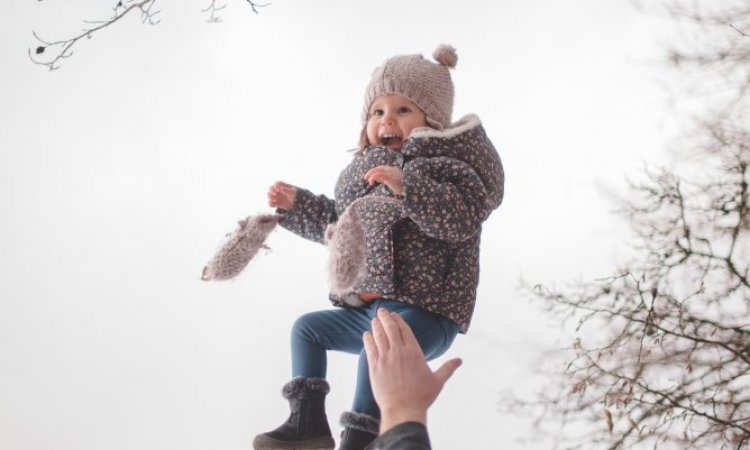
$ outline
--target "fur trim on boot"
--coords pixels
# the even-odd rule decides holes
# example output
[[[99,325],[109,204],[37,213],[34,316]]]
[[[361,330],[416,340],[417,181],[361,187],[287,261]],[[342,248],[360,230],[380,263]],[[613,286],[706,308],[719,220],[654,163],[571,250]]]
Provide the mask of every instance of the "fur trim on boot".
[[[271,431],[257,435],[253,442],[253,449],[258,450],[333,450],[335,444],[330,429],[325,412],[324,400],[330,389],[326,380],[318,378],[307,378],[297,377],[288,382],[282,389],[282,395],[289,401],[290,409],[290,415],[282,425]]]
[[[377,436],[379,432],[380,420],[367,414],[352,412],[345,412],[341,415],[340,424],[345,427],[342,433],[339,450],[364,450]]]
[[[282,216],[278,214],[260,214],[254,216],[250,216],[238,222],[238,228],[233,232],[227,235],[227,239],[221,246],[213,258],[203,269],[201,279],[205,281],[214,280],[225,280],[233,278],[242,271],[261,248],[266,248],[265,243],[267,237],[275,228]]]
[[[321,378],[312,378],[296,377],[283,386],[282,391],[282,396],[286,399],[297,398],[308,394],[317,393],[327,395],[330,391],[330,387],[327,381]]]

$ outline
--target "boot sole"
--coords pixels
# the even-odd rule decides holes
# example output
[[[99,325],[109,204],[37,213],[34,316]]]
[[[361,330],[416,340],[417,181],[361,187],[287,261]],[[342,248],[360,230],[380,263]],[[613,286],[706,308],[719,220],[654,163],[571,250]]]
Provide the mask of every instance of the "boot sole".
[[[335,443],[332,437],[321,437],[309,439],[302,441],[280,441],[264,436],[260,435],[255,437],[253,444],[254,450],[333,450],[335,446]]]

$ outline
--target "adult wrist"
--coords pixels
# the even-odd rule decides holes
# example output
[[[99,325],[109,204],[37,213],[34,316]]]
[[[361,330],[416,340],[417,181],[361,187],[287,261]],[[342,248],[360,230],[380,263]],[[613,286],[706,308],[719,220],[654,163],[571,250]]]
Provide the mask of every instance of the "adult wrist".
[[[426,426],[427,422],[427,413],[426,409],[419,408],[415,409],[414,408],[391,408],[381,409],[381,415],[380,434],[382,434],[394,427],[402,423],[409,422],[417,422]]]

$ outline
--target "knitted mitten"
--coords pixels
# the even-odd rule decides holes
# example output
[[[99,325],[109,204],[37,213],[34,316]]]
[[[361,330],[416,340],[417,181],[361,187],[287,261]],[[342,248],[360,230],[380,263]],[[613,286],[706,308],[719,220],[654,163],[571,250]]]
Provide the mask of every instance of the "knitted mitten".
[[[354,205],[350,205],[340,217],[336,223],[329,224],[326,229],[325,238],[329,250],[328,271],[328,277],[331,291],[340,297],[349,293],[354,285],[366,275],[366,252],[365,233]]]
[[[201,278],[205,281],[214,280],[226,280],[235,277],[242,271],[261,248],[267,248],[264,243],[268,235],[275,228],[282,216],[277,214],[258,214],[260,215],[249,216],[245,219],[240,221],[237,229],[228,235],[227,239],[219,249],[213,258],[203,269]]]
[[[378,195],[369,195],[353,201],[341,215],[336,223],[327,226],[325,237],[329,250],[328,268],[331,291],[352,306],[361,306],[347,301],[347,294],[356,288],[375,292],[391,291],[393,281],[393,264],[391,226],[403,217],[403,201],[395,198]]]

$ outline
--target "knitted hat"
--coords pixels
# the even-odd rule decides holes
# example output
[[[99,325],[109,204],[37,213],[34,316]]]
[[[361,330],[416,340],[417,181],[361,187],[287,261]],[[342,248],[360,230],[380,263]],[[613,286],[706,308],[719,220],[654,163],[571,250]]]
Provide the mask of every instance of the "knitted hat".
[[[438,65],[424,58],[421,54],[407,55],[397,55],[387,60],[373,72],[372,78],[366,90],[363,115],[363,124],[367,121],[369,109],[373,101],[379,96],[395,94],[402,95],[414,103],[425,113],[427,121],[430,127],[440,130],[444,129],[450,124],[453,105],[454,91],[452,80],[448,69],[455,68],[458,58],[455,49],[448,45],[441,45],[433,52],[433,57]]]

